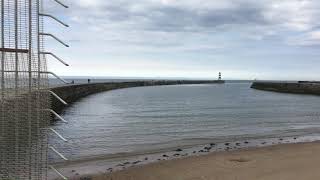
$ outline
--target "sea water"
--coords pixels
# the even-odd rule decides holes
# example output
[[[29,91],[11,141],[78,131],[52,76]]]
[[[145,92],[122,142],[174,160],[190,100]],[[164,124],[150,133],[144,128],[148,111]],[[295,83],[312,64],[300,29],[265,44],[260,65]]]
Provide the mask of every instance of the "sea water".
[[[181,147],[190,147],[212,142],[226,142],[236,140],[298,136],[320,136],[320,96],[277,93],[250,89],[250,83],[227,83],[225,84],[183,85],[140,87],[115,90],[91,95],[73,104],[64,111],[62,116],[70,123],[66,124],[57,122],[52,125],[55,129],[68,139],[69,143],[60,143],[53,136],[51,142],[64,154],[72,160],[96,156],[105,156],[125,153],[140,154],[168,150]],[[53,161],[58,161],[56,157],[50,156]]]

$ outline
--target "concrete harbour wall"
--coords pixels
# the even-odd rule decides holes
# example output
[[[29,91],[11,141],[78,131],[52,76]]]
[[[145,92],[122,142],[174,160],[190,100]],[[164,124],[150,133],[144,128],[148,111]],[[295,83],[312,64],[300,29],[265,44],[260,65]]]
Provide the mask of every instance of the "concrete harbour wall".
[[[193,81],[189,80],[173,81],[162,81],[158,80],[160,81],[142,81],[128,82],[106,83],[98,83],[86,84],[72,85],[57,87],[50,89],[54,92],[68,103],[70,104],[80,99],[89,95],[101,92],[117,89],[134,87],[149,86],[169,85],[188,84],[199,84],[218,83],[222,83],[219,81]],[[66,106],[54,97],[52,97],[52,109],[58,113],[62,112]]]
[[[320,95],[320,83],[308,82],[292,82],[288,83],[284,82],[254,82],[251,87],[251,88],[259,90],[271,91],[278,92],[286,93],[305,94]]]

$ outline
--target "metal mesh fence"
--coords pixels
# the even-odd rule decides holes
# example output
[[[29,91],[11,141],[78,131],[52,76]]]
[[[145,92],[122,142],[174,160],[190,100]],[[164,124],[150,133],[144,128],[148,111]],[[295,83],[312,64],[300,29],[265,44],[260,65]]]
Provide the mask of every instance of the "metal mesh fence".
[[[1,17],[0,36],[1,43],[0,52],[1,61],[0,66],[0,86],[1,90],[0,101],[0,180],[23,179],[37,179],[42,180],[47,178],[47,156],[48,146],[46,129],[50,119],[50,113],[45,109],[49,109],[50,101],[50,94],[44,90],[48,88],[48,77],[46,73],[46,63],[45,56],[40,54],[43,49],[43,41],[39,34],[42,30],[42,18],[38,16],[42,5],[41,0],[0,0],[0,19]]]

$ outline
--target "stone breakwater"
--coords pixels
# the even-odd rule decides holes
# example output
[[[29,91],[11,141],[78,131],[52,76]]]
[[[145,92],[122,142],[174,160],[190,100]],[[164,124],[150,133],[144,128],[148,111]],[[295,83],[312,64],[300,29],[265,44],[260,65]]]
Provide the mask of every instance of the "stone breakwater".
[[[83,84],[63,86],[59,87],[55,87],[51,89],[54,92],[68,103],[70,104],[79,100],[80,99],[89,95],[101,92],[117,89],[134,87],[151,86],[168,85],[191,84],[203,84],[216,83],[220,83],[220,81],[205,81],[197,80],[199,81],[185,80],[159,81],[161,80],[157,81],[143,81],[127,82],[105,83],[97,83]],[[58,113],[61,113],[66,106],[60,102],[60,101],[53,97],[52,98],[52,109]]]
[[[278,92],[286,93],[305,94],[320,95],[320,83],[308,82],[263,82],[253,82],[251,88],[259,90],[271,91]]]

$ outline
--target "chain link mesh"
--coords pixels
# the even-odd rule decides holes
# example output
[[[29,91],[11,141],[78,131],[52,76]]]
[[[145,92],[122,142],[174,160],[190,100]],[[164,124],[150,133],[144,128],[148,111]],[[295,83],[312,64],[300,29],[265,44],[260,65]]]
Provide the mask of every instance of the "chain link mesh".
[[[49,126],[50,114],[44,109],[49,109],[50,101],[50,95],[46,90],[49,86],[47,74],[43,73],[47,71],[45,56],[38,53],[43,50],[43,40],[39,34],[42,30],[43,26],[42,19],[38,14],[41,10],[42,4],[41,0],[0,0],[0,16],[1,20],[0,35],[1,44],[0,55],[1,60],[0,67],[0,86],[1,90],[0,99],[0,180],[23,179],[42,180],[47,178],[47,170],[48,162],[47,158],[48,144],[46,128]]]

